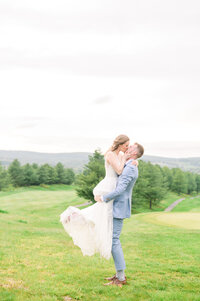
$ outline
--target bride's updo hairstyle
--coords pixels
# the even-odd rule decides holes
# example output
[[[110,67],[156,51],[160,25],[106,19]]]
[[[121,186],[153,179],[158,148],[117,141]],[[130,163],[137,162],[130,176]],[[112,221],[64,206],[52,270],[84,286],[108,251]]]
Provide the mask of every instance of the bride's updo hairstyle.
[[[118,136],[117,136],[113,142],[112,146],[111,146],[110,150],[113,151],[117,150],[119,146],[125,143],[130,140],[128,136],[124,135],[120,135]]]

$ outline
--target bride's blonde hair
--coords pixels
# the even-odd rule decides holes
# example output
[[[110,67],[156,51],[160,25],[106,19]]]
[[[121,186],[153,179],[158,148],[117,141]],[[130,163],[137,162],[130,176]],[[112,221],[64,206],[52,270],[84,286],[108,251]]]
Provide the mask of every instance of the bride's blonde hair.
[[[112,146],[106,151],[105,155],[106,155],[108,151],[113,151],[117,150],[119,146],[125,143],[130,140],[128,136],[124,135],[120,135],[118,136],[117,136],[113,142]]]

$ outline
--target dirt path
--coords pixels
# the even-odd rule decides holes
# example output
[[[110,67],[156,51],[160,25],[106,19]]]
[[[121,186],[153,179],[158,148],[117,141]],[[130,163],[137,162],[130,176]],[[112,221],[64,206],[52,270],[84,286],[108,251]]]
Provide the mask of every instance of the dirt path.
[[[165,212],[169,212],[182,201],[186,198],[182,198],[177,200],[164,210]],[[192,197],[190,199],[198,198],[200,195],[196,195],[198,196]]]
[[[182,201],[186,198],[182,198],[180,199],[179,199],[174,202],[168,207],[163,211],[168,212],[170,211]]]

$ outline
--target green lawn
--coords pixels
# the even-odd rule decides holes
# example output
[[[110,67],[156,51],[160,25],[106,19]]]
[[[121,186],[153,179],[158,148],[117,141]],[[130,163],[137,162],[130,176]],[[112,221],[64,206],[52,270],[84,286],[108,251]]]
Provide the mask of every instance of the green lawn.
[[[108,262],[97,255],[92,257],[83,256],[79,248],[74,246],[71,239],[64,231],[59,221],[59,215],[67,206],[86,202],[78,197],[72,187],[66,189],[63,185],[61,190],[56,186],[48,188],[29,188],[17,190],[11,193],[5,192],[0,193],[0,236],[0,257],[1,263],[0,286],[0,301],[7,301],[18,300],[45,301],[64,300],[64,297],[70,297],[74,300],[90,300],[145,301],[200,301],[200,264],[199,239],[200,229],[188,229],[165,224],[159,221],[154,222],[154,215],[160,213],[147,213],[134,215],[125,221],[121,240],[127,265],[126,273],[128,280],[128,284],[122,288],[114,287],[103,287],[103,278],[114,274],[114,267],[112,259]]]

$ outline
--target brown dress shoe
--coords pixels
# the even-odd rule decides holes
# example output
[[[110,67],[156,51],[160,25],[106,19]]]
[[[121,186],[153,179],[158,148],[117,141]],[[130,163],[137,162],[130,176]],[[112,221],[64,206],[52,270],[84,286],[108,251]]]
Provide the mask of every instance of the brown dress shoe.
[[[104,278],[104,280],[111,281],[115,279],[116,279],[116,273],[114,276],[106,278]]]
[[[125,280],[121,281],[117,278],[114,279],[110,282],[103,285],[106,286],[115,285],[121,288],[123,284],[124,285],[127,284],[127,280],[125,277]]]

